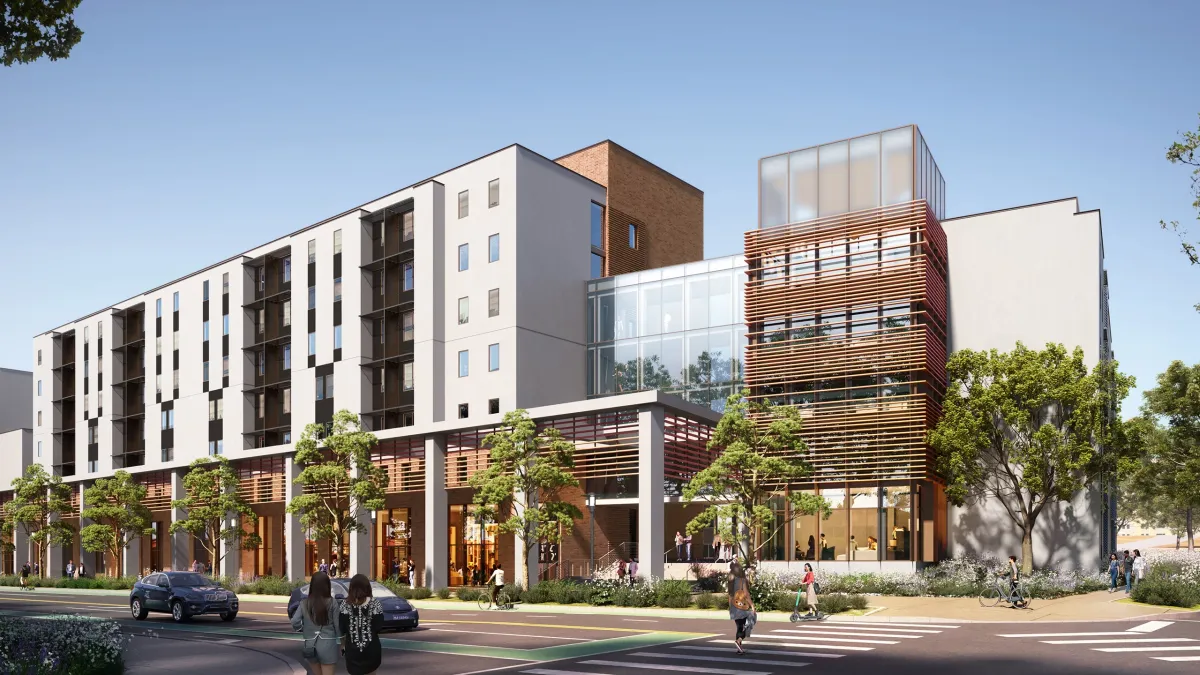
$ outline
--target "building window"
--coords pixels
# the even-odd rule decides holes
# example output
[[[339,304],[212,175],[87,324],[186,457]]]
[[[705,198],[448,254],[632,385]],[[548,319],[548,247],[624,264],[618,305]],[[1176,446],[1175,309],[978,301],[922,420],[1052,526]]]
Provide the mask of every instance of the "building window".
[[[209,330],[210,326],[209,321],[203,321],[203,341],[209,341]]]
[[[342,300],[342,281],[341,277],[334,278],[334,302],[338,302]]]
[[[156,374],[156,394],[161,395],[161,374]]]
[[[174,331],[172,335],[173,345],[173,350],[178,351],[179,349],[179,335],[180,335],[179,331]]]
[[[315,356],[316,352],[316,341],[315,332],[310,332],[308,335],[308,352],[309,356]]]
[[[402,364],[402,387],[404,391],[410,391],[413,389],[414,365],[412,362],[406,362]]]
[[[156,356],[161,356],[162,352],[161,343],[162,337],[156,337]]]
[[[594,252],[591,254],[591,278],[599,278],[604,276],[604,257]]]
[[[458,300],[458,324],[467,324],[469,320],[469,297],[463,297]]]
[[[98,322],[97,325],[98,330],[97,335],[98,333],[98,339],[102,339],[103,337],[103,322]]]
[[[406,312],[402,315],[402,341],[412,341],[414,338],[414,315],[412,311]]]
[[[222,373],[223,377],[229,377],[229,355],[222,356]]]
[[[333,237],[333,251],[334,255],[340,254],[342,251],[342,230],[334,230]]]
[[[223,399],[209,400],[209,421],[215,421],[223,419]]]
[[[291,370],[291,358],[290,345],[285,345],[283,348],[283,370]]]
[[[256,356],[258,375],[261,376],[265,376],[265,350],[259,350],[255,352]]]
[[[458,271],[466,271],[469,267],[469,244],[463,244],[458,247]]]
[[[290,414],[291,410],[291,399],[290,388],[285,388],[282,393],[283,407],[283,414]]]
[[[334,325],[334,349],[337,350],[342,348],[342,325]]]
[[[37,426],[41,427],[42,423],[42,411],[39,410],[37,413]]]
[[[637,224],[630,224],[628,231],[628,244],[630,249],[637,249]]]
[[[291,262],[290,257],[291,256],[283,258],[283,267],[282,274],[284,283],[287,283],[291,281]]]
[[[488,348],[488,368],[489,372],[493,372],[499,370],[500,354],[500,347],[498,343],[494,344],[490,344]]]
[[[265,334],[265,308],[257,309],[257,332],[261,335]]]
[[[161,318],[162,314],[162,302],[161,298],[156,300],[156,317]]]
[[[37,383],[37,395],[40,396],[42,395],[42,380],[38,380]]]
[[[37,456],[40,457],[42,456],[42,441],[38,441],[37,448]]]
[[[499,414],[500,410],[499,400],[498,398],[489,399],[488,405],[489,407],[488,414]]]
[[[414,287],[414,271],[412,263],[405,263],[403,266],[403,270],[402,291],[411,291]]]
[[[414,236],[414,211],[409,211],[401,214],[402,232],[402,241],[406,242],[412,240]]]
[[[203,301],[209,301],[209,281],[205,280],[203,283],[203,293],[202,297]]]
[[[266,269],[264,264],[264,266],[257,268],[258,276],[258,291],[265,291],[266,277]]]
[[[495,317],[499,315],[500,291],[498,288],[489,290],[488,297],[488,313],[489,317]]]
[[[591,205],[591,246],[603,250],[604,248],[604,239],[603,235],[604,223],[604,207],[593,202]]]
[[[310,286],[308,289],[308,309],[315,309],[316,305],[316,290],[315,286]]]
[[[458,377],[462,378],[469,376],[469,354],[468,350],[458,351]]]
[[[257,397],[256,410],[257,417],[262,420],[265,416],[265,393],[259,393]]]
[[[223,294],[229,294],[229,273],[225,272],[222,276],[222,290]]]
[[[180,304],[179,301],[179,292],[174,292],[173,297],[173,311],[178,312]]]
[[[308,241],[307,249],[308,251],[308,263],[312,264],[316,262],[316,243],[315,239]]]
[[[174,368],[173,373],[173,390],[179,390],[179,370]]]
[[[468,206],[469,200],[468,191],[464,190],[458,194],[458,217],[459,219],[467,217],[468,213]]]
[[[168,462],[173,461],[173,448],[161,448],[161,462]]]
[[[204,361],[202,364],[202,380],[205,384],[209,382],[209,368],[210,362]]]
[[[491,208],[499,205],[500,195],[500,183],[499,179],[494,179],[488,183],[489,204],[489,208]]]
[[[334,375],[316,376],[315,382],[316,400],[332,399],[334,396]]]
[[[224,314],[222,318],[222,335],[229,335],[229,314]]]
[[[465,403],[458,404],[458,415],[459,419],[465,419],[469,417],[469,404]]]
[[[98,399],[98,403],[97,407],[99,415],[103,408],[103,391],[98,391],[97,393]]]
[[[42,365],[42,350],[38,349],[40,350],[37,350],[37,365]]]
[[[223,455],[223,440],[209,441],[209,455],[212,456]]]
[[[160,412],[161,422],[161,430],[169,430],[174,428],[174,411],[173,410],[165,410]]]
[[[88,326],[84,326],[83,331],[83,340],[85,344],[87,344],[89,335],[88,334]]]
[[[488,252],[489,263],[498,261],[500,256],[500,234],[494,234],[489,236],[488,244],[489,254]]]

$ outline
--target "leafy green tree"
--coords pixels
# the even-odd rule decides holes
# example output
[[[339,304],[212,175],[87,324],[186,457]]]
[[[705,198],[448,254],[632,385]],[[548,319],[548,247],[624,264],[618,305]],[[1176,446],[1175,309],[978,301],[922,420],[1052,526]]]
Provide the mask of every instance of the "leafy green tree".
[[[84,32],[76,26],[73,15],[82,0],[6,0],[0,7],[0,61],[6,66],[11,66],[15,63],[30,63],[44,57],[54,60],[67,57],[72,49],[82,38]]]
[[[947,366],[949,381],[940,422],[928,435],[929,444],[934,448],[938,470],[947,479],[947,500],[956,505],[987,499],[999,503],[1022,534],[1022,566],[1025,573],[1033,571],[1033,532],[1044,509],[1052,503],[1070,501],[1096,479],[1114,474],[1126,445],[1118,409],[1134,380],[1118,372],[1115,361],[1102,361],[1089,373],[1084,363],[1082,348],[1069,353],[1061,344],[1048,344],[1043,351],[1031,350],[1019,342],[1011,353],[962,350],[952,356]]]
[[[143,504],[147,491],[146,487],[137,483],[127,471],[119,470],[110,478],[100,478],[85,490],[84,498],[85,506],[80,517],[93,522],[80,530],[81,545],[86,551],[107,553],[118,568],[123,564],[121,555],[133,539],[151,533],[151,511]],[[137,569],[124,572],[138,574]]]
[[[72,543],[75,529],[61,520],[61,515],[70,511],[71,487],[63,483],[60,476],[49,474],[42,465],[34,463],[26,467],[25,474],[12,481],[13,497],[7,504],[7,516],[0,527],[5,538],[11,540],[14,533],[19,529],[26,534],[35,551],[34,559],[38,564],[43,574],[47,573],[47,553],[50,547],[67,545]]]
[[[1144,392],[1143,410],[1147,414],[1166,421],[1167,428],[1147,455],[1146,480],[1156,488],[1155,493],[1169,498],[1174,511],[1182,512],[1189,551],[1194,551],[1195,515],[1200,508],[1200,363],[1190,367],[1176,359],[1157,378],[1157,386]]]
[[[812,468],[804,458],[809,449],[801,437],[803,423],[799,410],[791,406],[774,404],[769,400],[750,400],[748,389],[727,398],[725,410],[708,444],[710,450],[719,453],[715,461],[693,477],[683,491],[683,500],[688,503],[698,501],[707,503],[707,507],[686,525],[687,534],[692,535],[711,526],[723,542],[736,543],[739,557],[747,563],[757,558],[760,551],[797,516],[820,514],[827,519],[832,512],[827,501],[818,496],[789,488],[812,474]],[[783,518],[777,518],[773,506],[785,501],[790,507]]]
[[[240,518],[256,518],[251,505],[238,493],[239,477],[230,462],[223,456],[198,458],[190,464],[188,473],[183,477],[184,498],[173,500],[172,507],[184,511],[184,519],[171,523],[169,533],[186,532],[206,551],[213,565],[213,574],[220,577],[223,558],[222,543],[245,550],[258,548],[263,542],[258,534],[244,531],[240,524]]]
[[[570,471],[574,466],[574,446],[555,427],[546,427],[539,432],[536,424],[523,409],[505,413],[501,428],[485,437],[483,443],[490,451],[488,466],[470,477],[469,484],[475,490],[474,513],[479,522],[495,522],[500,532],[518,535],[523,543],[526,561],[542,540],[552,543],[559,542],[563,533],[569,533],[582,514],[575,505],[557,498],[560,488],[578,486]],[[523,583],[527,589],[532,579],[528,566],[517,565],[525,568]]]
[[[329,540],[340,561],[345,559],[344,541],[350,532],[366,532],[367,522],[358,515],[363,511],[370,512],[384,508],[388,478],[385,470],[371,462],[370,451],[379,442],[374,434],[362,429],[357,415],[343,408],[336,412],[328,429],[322,424],[308,424],[297,443],[294,460],[302,470],[294,482],[303,486],[303,493],[295,496],[287,506],[287,511],[296,515],[307,532],[315,539]]]
[[[1191,192],[1194,199],[1192,205],[1197,211],[1197,220],[1200,220],[1200,158],[1195,154],[1200,146],[1200,128],[1195,131],[1182,132],[1181,139],[1173,142],[1166,151],[1166,159],[1173,164],[1182,164],[1192,167],[1191,182]],[[1200,242],[1194,244],[1188,240],[1188,231],[1177,221],[1160,221],[1160,227],[1165,230],[1173,230],[1180,240],[1181,250],[1193,266],[1200,263]],[[1194,307],[1200,312],[1200,302]]]

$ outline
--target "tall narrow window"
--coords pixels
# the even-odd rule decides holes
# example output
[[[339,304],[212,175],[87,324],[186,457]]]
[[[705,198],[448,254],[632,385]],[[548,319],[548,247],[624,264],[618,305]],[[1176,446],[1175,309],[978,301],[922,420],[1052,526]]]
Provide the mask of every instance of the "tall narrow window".
[[[458,247],[458,271],[466,271],[469,267],[469,244],[463,244]]]
[[[37,413],[37,426],[41,427],[42,423],[42,411],[39,410]]]
[[[308,241],[308,263],[311,264],[316,262],[316,243],[315,239]]]
[[[342,277],[338,277],[334,279],[334,302],[338,302],[342,300]]]
[[[308,352],[309,356],[315,356],[316,352],[316,336],[315,332],[310,332],[308,335]]]
[[[494,234],[489,236],[488,244],[489,256],[489,263],[498,261],[500,256],[500,234]]]
[[[630,249],[637,249],[637,229],[638,229],[636,224],[630,224],[628,227],[628,244]]]
[[[414,287],[414,269],[412,263],[404,263],[403,268],[402,291],[411,291]]]
[[[406,362],[402,364],[402,385],[404,391],[411,391],[413,388],[413,367],[415,365],[411,362]]]
[[[265,376],[265,367],[266,363],[265,356],[265,350],[259,350],[256,352],[257,368],[259,376]]]
[[[593,202],[591,205],[591,246],[600,249],[604,249],[603,225],[604,227],[604,207]]]
[[[465,218],[468,214],[468,206],[469,200],[468,191],[464,190],[458,194],[458,218]]]
[[[283,370],[291,370],[291,356],[290,345],[285,345],[283,348]]]
[[[291,399],[290,388],[288,388],[283,390],[282,394],[283,404],[283,414],[290,414],[291,410]]]
[[[222,373],[223,377],[229,377],[229,356],[225,355],[222,359]]]
[[[308,309],[315,309],[316,305],[316,290],[315,286],[310,286],[308,289]]]
[[[469,354],[468,350],[458,351],[458,375],[460,378],[469,376]]]
[[[598,254],[593,252],[591,256],[591,278],[599,278],[604,276],[604,257]]]
[[[162,317],[162,299],[156,299],[156,317]]]
[[[229,315],[225,313],[222,317],[222,335],[229,335]]]
[[[336,255],[342,253],[342,230],[334,230],[333,237],[333,253]]]
[[[324,388],[325,377],[318,375],[315,379],[315,400],[324,400],[325,397]]]
[[[488,368],[489,372],[493,372],[499,370],[500,356],[500,348],[499,344],[491,344],[488,348],[488,352],[489,356],[488,361]]]
[[[458,300],[458,324],[467,324],[469,321],[469,297],[463,297]]]
[[[202,381],[205,383],[209,382],[209,368],[210,362],[204,361],[202,364]]]
[[[489,317],[495,317],[499,315],[500,307],[500,291],[498,288],[489,290],[488,297],[488,313]]]
[[[210,328],[209,321],[203,321],[202,327],[203,337],[203,341],[208,342],[210,337],[209,330]]]
[[[291,281],[291,262],[290,256],[283,259],[282,279],[285,284]]]
[[[202,298],[205,302],[209,300],[209,281],[205,280],[203,283],[203,293]]]
[[[291,313],[290,300],[283,302],[283,326],[287,327],[291,325]]]
[[[401,214],[402,228],[402,241],[409,241],[413,239],[414,235],[414,211],[409,211]]]
[[[179,301],[179,293],[174,291],[173,298],[173,311],[179,311],[180,304]]]
[[[42,365],[42,350],[38,349],[40,350],[37,350],[37,365]]]
[[[334,350],[342,348],[342,325],[334,325]]]
[[[173,331],[173,350],[178,351],[179,349],[179,331]]]
[[[402,341],[412,341],[414,338],[414,313],[410,311],[404,313],[402,316]]]
[[[162,352],[162,337],[156,337],[156,356],[161,356]]]
[[[42,380],[38,380],[37,383],[37,395],[40,396],[42,395]]]
[[[494,179],[488,183],[489,204],[489,208],[491,208],[499,205],[500,197],[500,183],[499,179]]]
[[[229,273],[225,272],[222,276],[222,290],[223,294],[229,294]]]

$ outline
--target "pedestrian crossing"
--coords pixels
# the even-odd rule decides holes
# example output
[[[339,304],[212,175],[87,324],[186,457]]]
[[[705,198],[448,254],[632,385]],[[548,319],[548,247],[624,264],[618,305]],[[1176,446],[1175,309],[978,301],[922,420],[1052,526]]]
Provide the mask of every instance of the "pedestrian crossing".
[[[1185,637],[1146,637],[1161,629],[1170,626],[1175,622],[1167,621],[1149,621],[1123,631],[1068,632],[1056,633],[1020,633],[998,634],[998,637],[1012,639],[1033,639],[1044,644],[1062,646],[1079,646],[1092,651],[1113,654],[1143,654],[1154,660],[1169,662],[1200,662],[1200,639]]]
[[[648,675],[665,672],[683,672],[707,675],[772,675],[871,651],[928,637],[959,628],[955,625],[914,623],[824,621],[807,623],[786,628],[772,628],[759,623],[751,638],[743,642],[748,654],[737,656],[732,639],[710,639],[660,647],[654,651],[640,651],[611,655],[601,659],[586,659],[550,668],[521,669],[521,675]]]

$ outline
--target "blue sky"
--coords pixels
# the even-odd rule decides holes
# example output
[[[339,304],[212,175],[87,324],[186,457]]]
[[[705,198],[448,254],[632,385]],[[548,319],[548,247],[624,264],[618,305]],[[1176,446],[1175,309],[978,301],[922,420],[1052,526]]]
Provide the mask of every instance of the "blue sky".
[[[1200,362],[1200,268],[1189,268],[1174,239],[1155,225],[1162,218],[1194,222],[1186,171],[1162,159],[1178,131],[1197,127],[1200,91],[1196,86],[1194,41],[1177,32],[1196,9],[1193,3],[970,3],[481,3],[85,2],[77,15],[86,35],[69,60],[0,70],[0,366],[31,369],[31,336],[515,141],[552,158],[609,137],[705,190],[705,255],[735,254],[756,217],[755,161],[763,155],[913,122],[920,125],[947,181],[947,217],[1078,195],[1082,209],[1102,209],[1112,296],[1114,345],[1123,369],[1148,386],[1171,359]]]

